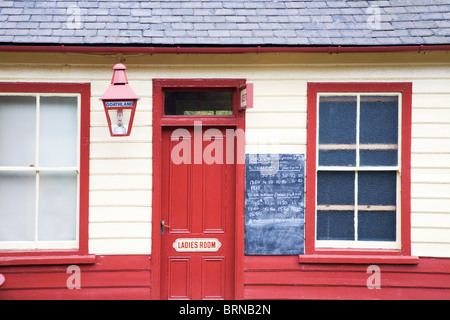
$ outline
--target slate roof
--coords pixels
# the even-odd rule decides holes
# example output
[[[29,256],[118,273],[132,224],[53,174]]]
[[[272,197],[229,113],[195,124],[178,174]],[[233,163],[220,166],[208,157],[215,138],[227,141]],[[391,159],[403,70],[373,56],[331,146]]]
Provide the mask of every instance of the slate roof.
[[[450,43],[450,0],[384,0],[380,1],[296,0],[201,0],[167,0],[163,1],[147,0],[94,0],[72,1],[46,0],[20,1],[0,0],[0,44],[116,45],[181,46],[253,46],[257,45],[306,46],[347,45],[351,46],[386,45],[425,45]]]

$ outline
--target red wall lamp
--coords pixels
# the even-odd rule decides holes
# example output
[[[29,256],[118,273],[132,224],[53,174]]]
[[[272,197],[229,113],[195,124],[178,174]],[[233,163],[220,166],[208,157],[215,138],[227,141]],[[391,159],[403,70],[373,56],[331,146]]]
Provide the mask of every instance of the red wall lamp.
[[[127,69],[125,65],[121,64],[116,64],[113,68],[114,71],[111,83],[109,87],[100,99],[103,103],[111,136],[129,136],[131,132],[137,104],[139,97],[134,92],[128,84],[128,81],[125,70]]]

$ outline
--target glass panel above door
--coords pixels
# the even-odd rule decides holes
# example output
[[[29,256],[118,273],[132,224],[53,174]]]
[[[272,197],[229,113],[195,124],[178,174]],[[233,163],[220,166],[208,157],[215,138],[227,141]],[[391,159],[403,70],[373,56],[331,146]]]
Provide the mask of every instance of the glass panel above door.
[[[233,114],[233,92],[229,91],[167,91],[164,96],[164,115],[175,116],[225,116]]]

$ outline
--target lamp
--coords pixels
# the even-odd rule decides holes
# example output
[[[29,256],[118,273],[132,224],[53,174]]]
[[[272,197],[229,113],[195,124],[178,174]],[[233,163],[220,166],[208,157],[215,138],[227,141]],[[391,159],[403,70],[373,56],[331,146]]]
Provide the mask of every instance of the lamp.
[[[128,81],[125,70],[127,69],[125,65],[121,64],[116,64],[113,68],[114,71],[111,83],[109,87],[100,99],[103,101],[105,111],[111,136],[129,136],[131,132],[133,122],[136,108],[139,97],[134,92],[128,84]]]

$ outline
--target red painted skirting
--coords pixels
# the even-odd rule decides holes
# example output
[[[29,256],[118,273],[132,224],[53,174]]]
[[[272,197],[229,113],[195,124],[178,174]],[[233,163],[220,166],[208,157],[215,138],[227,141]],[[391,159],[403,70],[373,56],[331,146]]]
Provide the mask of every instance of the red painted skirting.
[[[367,287],[367,280],[374,274],[366,272],[369,264],[302,264],[298,262],[298,256],[245,256],[243,299],[407,299],[421,299],[446,300],[450,299],[450,258],[421,258],[417,265],[378,265],[380,272],[380,289]],[[45,299],[56,300],[131,300],[146,300],[151,298],[151,260],[149,255],[136,255],[134,256],[97,256],[94,264],[79,266],[81,271],[81,289],[67,289],[67,281],[71,274],[66,272],[68,265],[46,266],[20,266],[0,267],[0,272],[7,279],[0,289],[0,300],[41,300]]]
[[[372,299],[431,299],[450,300],[450,259],[420,258],[419,264],[411,265],[393,265],[379,264],[380,289],[373,288],[369,289],[367,285],[368,279],[370,284],[374,283],[368,278],[374,275],[368,268],[371,264],[304,264],[298,263],[298,257],[290,256],[281,257],[273,256],[247,256],[245,260],[245,285],[244,294],[246,299]]]
[[[22,266],[0,267],[1,272],[7,280],[0,290],[0,300],[98,300],[141,300],[150,299],[150,256],[96,256],[95,264],[85,265],[79,265],[81,289],[68,289],[67,280],[74,274],[68,269],[69,265],[47,266]]]
[[[367,284],[368,278],[374,274],[366,272],[369,264],[300,264],[297,256],[246,256],[244,274],[244,299],[406,299],[450,300],[450,259],[434,258],[420,258],[420,263],[413,265],[377,265],[380,269],[380,289],[368,289]],[[136,255],[134,256],[97,256],[95,264],[87,265],[80,265],[81,273],[81,289],[67,289],[67,281],[71,274],[67,272],[67,265],[49,266],[20,266],[0,267],[0,272],[7,278],[0,290],[0,300],[41,300],[45,299],[58,300],[87,300],[91,299],[102,300],[145,300],[150,299],[151,260],[149,255]]]

